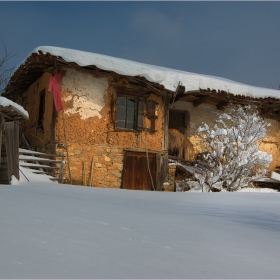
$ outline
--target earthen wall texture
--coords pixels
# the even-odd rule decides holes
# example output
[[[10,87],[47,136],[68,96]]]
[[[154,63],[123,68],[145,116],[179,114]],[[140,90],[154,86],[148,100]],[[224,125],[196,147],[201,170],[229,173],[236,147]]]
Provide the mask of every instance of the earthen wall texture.
[[[151,94],[149,98],[157,102],[156,112],[157,116],[155,124],[155,132],[145,131],[128,131],[116,130],[115,125],[115,118],[114,103],[117,97],[117,91],[109,85],[113,78],[112,74],[96,74],[86,71],[78,71],[71,69],[65,69],[66,73],[62,80],[62,93],[63,111],[58,112],[55,125],[56,129],[56,141],[62,149],[57,149],[58,152],[63,152],[67,163],[65,167],[65,173],[66,183],[70,182],[69,167],[73,184],[82,184],[89,185],[89,178],[92,177],[92,185],[100,187],[109,187],[120,188],[123,165],[123,149],[137,149],[162,150],[163,140],[163,102],[161,97]],[[143,125],[149,126],[149,121],[146,117]],[[68,154],[69,158],[67,158],[66,147],[68,147]]]
[[[44,152],[51,152],[53,143],[52,134],[52,128],[53,104],[53,97],[52,93],[48,92],[49,79],[53,76],[49,73],[44,73],[38,80],[33,83],[23,95],[19,96],[16,102],[24,107],[28,111],[29,115],[29,120],[22,122],[21,127],[24,131],[24,134],[28,142],[33,148],[37,148]],[[40,94],[43,90],[45,93],[44,107],[45,105],[44,114],[42,119],[43,125],[43,129],[38,127],[38,123],[40,100]]]
[[[215,106],[210,105],[206,104],[202,104],[197,107],[193,106],[192,103],[179,101],[174,104],[174,109],[178,109],[185,110],[189,111],[190,115],[190,127],[188,132],[188,139],[189,141],[185,143],[185,151],[188,156],[186,159],[193,161],[199,153],[203,152],[201,144],[201,140],[197,133],[198,127],[202,125],[203,121],[209,125],[213,126],[219,115],[222,111],[217,110]],[[273,156],[273,160],[269,167],[270,172],[274,170],[276,166],[280,166],[280,122],[273,120],[267,119],[271,126],[267,127],[267,136],[264,138],[260,147],[260,150],[267,152]]]

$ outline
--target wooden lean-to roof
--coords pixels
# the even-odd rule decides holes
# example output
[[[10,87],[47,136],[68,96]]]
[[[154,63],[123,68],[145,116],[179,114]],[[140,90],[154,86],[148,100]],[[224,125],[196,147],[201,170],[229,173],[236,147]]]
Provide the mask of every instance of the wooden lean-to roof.
[[[27,111],[21,106],[17,104],[11,100],[6,98],[2,96],[0,96],[0,115],[4,116],[6,122],[8,121],[25,120],[29,118],[29,115]]]
[[[0,114],[4,115],[5,121],[9,121],[24,120],[28,119],[28,117],[19,110],[13,106],[12,105],[6,106],[4,106],[0,105]]]

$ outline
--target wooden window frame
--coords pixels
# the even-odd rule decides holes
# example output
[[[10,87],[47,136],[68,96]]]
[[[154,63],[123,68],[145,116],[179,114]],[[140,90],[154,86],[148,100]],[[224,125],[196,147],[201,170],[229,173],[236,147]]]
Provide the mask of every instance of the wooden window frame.
[[[155,127],[155,120],[158,118],[156,114],[156,106],[159,104],[153,100],[145,100],[145,98],[141,96],[129,95],[118,93],[117,98],[115,105],[115,130],[118,131],[135,131],[135,132],[139,131],[146,130],[152,133],[156,132]],[[135,100],[134,124],[133,128],[123,127],[118,126],[118,121],[120,121],[118,117],[118,108],[123,106],[118,105],[119,98],[125,98],[126,100],[130,99]],[[146,118],[150,120],[150,126],[149,128],[145,128],[143,124],[144,124],[144,119]],[[121,120],[125,122],[126,125],[127,121],[127,116],[126,116],[124,120]],[[127,113],[127,100],[125,110],[127,115]]]
[[[189,129],[190,123],[190,114],[188,110],[176,109],[170,109],[169,111],[171,112],[184,114],[184,127],[171,127],[169,126],[170,124],[169,125],[168,123],[168,128],[172,128],[180,130],[183,128],[185,130]],[[169,112],[169,116],[170,118],[170,114]]]
[[[116,110],[116,128],[122,130],[135,130],[136,126],[136,115],[137,107],[138,101],[137,103],[137,98],[133,97],[125,96],[119,96],[117,97]],[[129,101],[134,101],[134,107],[130,107]],[[133,120],[129,114],[129,110],[133,111]],[[120,112],[123,111],[122,114],[123,114],[123,118],[120,118],[119,116],[119,112]],[[118,125],[121,121],[123,124],[123,126]],[[133,127],[129,126],[133,123]],[[125,101],[121,101],[122,98]],[[119,104],[119,103],[123,103],[124,104]]]
[[[156,114],[156,106],[158,105],[156,101],[152,100],[148,100],[145,102],[146,110],[146,116],[150,121],[150,128],[148,129],[151,133],[155,133],[156,132],[155,127],[155,122],[158,117]]]

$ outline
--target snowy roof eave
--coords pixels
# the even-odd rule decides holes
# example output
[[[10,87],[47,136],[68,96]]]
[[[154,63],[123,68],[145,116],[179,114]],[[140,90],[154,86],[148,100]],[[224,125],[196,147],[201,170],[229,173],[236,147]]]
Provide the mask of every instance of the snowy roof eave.
[[[149,81],[163,85],[167,90],[175,91],[179,83],[185,87],[185,92],[203,89],[207,89],[227,92],[236,95],[240,95],[255,98],[271,98],[280,99],[280,91],[278,90],[256,87],[236,82],[226,79],[218,77],[204,75],[167,68],[145,64],[124,59],[93,53],[64,48],[48,46],[42,46],[34,49],[32,53],[38,53],[39,51],[63,58],[67,62],[74,62],[80,66],[85,66],[94,65],[103,70],[113,71],[121,75],[136,76],[141,76],[145,78]]]
[[[0,96],[0,113],[1,113],[9,120],[25,120],[29,119],[29,115],[28,113],[23,107],[16,103],[2,96]]]

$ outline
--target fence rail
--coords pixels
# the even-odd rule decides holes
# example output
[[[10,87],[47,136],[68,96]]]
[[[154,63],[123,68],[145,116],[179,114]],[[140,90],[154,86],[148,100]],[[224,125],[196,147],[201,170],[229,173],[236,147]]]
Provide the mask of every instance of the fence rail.
[[[43,153],[24,149],[19,148],[19,165],[23,167],[29,168],[33,170],[32,172],[36,174],[45,174],[51,176],[52,176],[51,180],[56,181],[60,182],[58,183],[63,183],[64,178],[63,175],[64,165],[65,167],[64,155],[56,155]]]

